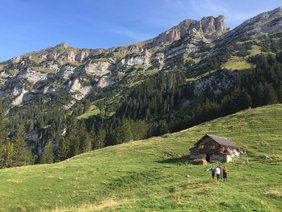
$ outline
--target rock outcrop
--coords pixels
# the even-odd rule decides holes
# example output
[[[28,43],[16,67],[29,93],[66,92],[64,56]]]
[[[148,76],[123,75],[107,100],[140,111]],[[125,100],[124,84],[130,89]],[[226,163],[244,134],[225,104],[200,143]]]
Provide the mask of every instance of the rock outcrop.
[[[225,21],[224,23],[225,17],[223,16],[213,17],[209,16],[211,17],[206,17],[199,21],[192,20],[190,19],[185,20],[178,25],[165,32],[160,34],[159,36],[154,39],[153,44],[154,46],[159,45],[163,43],[171,43],[175,41],[190,35],[191,34],[198,34],[198,36],[207,38],[211,39],[221,35],[225,33],[228,30],[225,26]]]
[[[244,22],[233,30],[227,33],[226,34],[223,39],[224,42],[227,42],[231,40],[235,40],[238,38],[240,38],[248,36],[252,34],[267,34],[281,31],[282,27],[282,7],[279,7],[274,10],[260,14]]]
[[[80,83],[79,79],[75,79],[73,83],[71,85],[69,89],[69,91],[76,100],[80,100],[82,99],[91,91],[92,87],[90,86],[83,86],[81,82]]]
[[[106,61],[96,61],[94,62],[90,61],[84,68],[85,73],[88,75],[99,77],[100,77],[109,73],[114,69],[114,65]]]

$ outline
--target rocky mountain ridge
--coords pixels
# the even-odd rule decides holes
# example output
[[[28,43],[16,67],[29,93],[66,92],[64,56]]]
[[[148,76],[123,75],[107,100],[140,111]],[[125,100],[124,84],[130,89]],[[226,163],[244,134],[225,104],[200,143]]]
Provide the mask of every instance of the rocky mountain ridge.
[[[282,9],[280,7],[272,11],[261,14],[245,22],[233,30],[229,31],[224,23],[225,16],[211,17],[205,17],[199,21],[189,19],[185,20],[178,25],[160,34],[153,39],[127,46],[117,47],[106,49],[79,49],[70,47],[67,43],[63,43],[51,48],[48,48],[38,52],[32,52],[12,59],[0,64],[1,86],[0,93],[0,97],[9,99],[12,105],[17,106],[21,105],[24,101],[28,101],[38,94],[45,94],[58,95],[63,93],[67,93],[76,101],[80,101],[91,93],[99,92],[117,83],[123,82],[125,87],[140,81],[140,75],[145,75],[163,70],[171,70],[175,68],[177,63],[187,63],[191,67],[197,66],[212,55],[216,55],[222,48],[217,46],[218,41],[231,42],[243,36],[256,33],[263,34],[277,32],[281,30],[282,22]]]
[[[192,125],[223,114],[228,114],[224,110],[233,112],[242,109],[242,105],[234,106],[233,98],[244,98],[244,108],[249,107],[252,99],[264,99],[253,94],[255,88],[272,90],[279,89],[279,85],[267,80],[280,76],[280,72],[275,73],[275,67],[269,70],[271,77],[259,76],[256,69],[257,63],[263,57],[262,62],[271,66],[266,60],[278,62],[282,48],[282,7],[272,11],[261,14],[249,20],[232,30],[228,30],[224,23],[224,16],[212,17],[206,17],[198,21],[189,19],[149,40],[126,46],[115,47],[108,49],[82,49],[74,48],[65,43],[36,52],[31,52],[4,62],[0,64],[0,98],[7,109],[10,131],[15,132],[19,124],[24,124],[27,133],[26,137],[33,152],[38,158],[47,142],[52,139],[55,150],[61,138],[71,134],[71,129],[76,129],[78,135],[81,127],[88,130],[92,137],[100,137],[100,141],[93,141],[93,148],[100,148],[106,145],[111,145],[126,141],[122,135],[126,130],[122,127],[128,126],[127,120],[135,131],[135,137],[128,139],[138,139],[163,134],[170,130],[180,130]],[[252,79],[254,83],[248,88],[248,77]],[[255,83],[263,85],[258,87]],[[270,57],[265,60],[265,55]],[[252,78],[252,73],[257,75]],[[255,103],[256,106],[263,103]],[[230,108],[226,110],[225,106]],[[80,126],[76,125],[78,121]]]
[[[39,93],[48,94],[59,94],[63,92],[69,92],[75,100],[80,100],[97,88],[105,88],[119,81],[126,72],[132,72],[132,68],[137,67],[143,71],[155,69],[160,70],[166,65],[166,61],[186,52],[189,54],[198,51],[197,43],[202,42],[209,43],[213,39],[218,37],[226,31],[224,24],[224,17],[220,16],[216,18],[212,17],[206,17],[199,21],[191,20],[185,20],[178,25],[151,40],[123,47],[117,47],[109,49],[79,49],[70,47],[67,43],[62,43],[54,47],[37,52],[32,52],[12,59],[1,64],[1,81],[3,86],[0,92],[0,96],[13,96],[12,105],[18,106],[25,100],[30,99],[32,95]],[[45,82],[52,79],[56,79],[60,81],[64,80],[64,85],[58,85],[59,83],[53,82],[43,87],[38,88],[37,84]],[[185,43],[170,49],[171,44],[181,39],[188,39]],[[83,85],[81,84],[90,84],[89,78],[94,81],[95,86]],[[23,82],[20,86],[12,86],[20,83]],[[113,77],[113,75],[121,75],[121,77]]]

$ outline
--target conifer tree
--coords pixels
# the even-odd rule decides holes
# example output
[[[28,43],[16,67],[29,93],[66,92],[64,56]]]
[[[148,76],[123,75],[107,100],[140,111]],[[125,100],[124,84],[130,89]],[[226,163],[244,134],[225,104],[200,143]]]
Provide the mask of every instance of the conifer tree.
[[[53,145],[52,141],[49,141],[46,145],[42,154],[40,158],[40,163],[42,164],[46,164],[53,163],[54,161]]]
[[[282,82],[281,80],[280,85],[278,89],[278,98],[280,103],[282,103]]]
[[[95,142],[94,149],[99,149],[104,147],[105,145],[106,134],[106,130],[102,128],[100,128],[97,134],[96,140]]]
[[[91,141],[87,131],[86,126],[84,122],[82,122],[79,129],[79,134],[80,148],[80,152],[87,152],[91,150]]]
[[[89,138],[91,143],[91,148],[94,149],[95,149],[95,145],[97,137],[96,130],[95,126],[94,128],[93,126],[90,132]]]
[[[124,142],[132,140],[132,135],[130,123],[127,119],[123,117],[120,123],[116,128],[114,131],[115,140],[115,144],[120,144]]]
[[[276,92],[271,84],[267,84],[265,87],[265,104],[271,104],[278,103],[278,97]]]
[[[20,125],[17,130],[15,139],[13,145],[13,151],[12,162],[12,166],[19,166],[31,164],[33,163],[33,157],[31,152],[28,148],[27,144],[25,140],[25,129],[23,125]]]
[[[63,137],[62,136],[59,140],[59,142],[57,152],[57,161],[61,161],[66,159],[70,157],[70,153],[69,152],[70,150],[70,146],[66,139]]]
[[[8,143],[0,145],[0,168],[5,168],[10,167],[14,164],[12,163],[13,157],[13,151],[14,145],[11,143]]]
[[[254,106],[259,106],[263,105],[264,97],[264,87],[262,83],[259,83],[256,87],[254,92],[253,105]]]

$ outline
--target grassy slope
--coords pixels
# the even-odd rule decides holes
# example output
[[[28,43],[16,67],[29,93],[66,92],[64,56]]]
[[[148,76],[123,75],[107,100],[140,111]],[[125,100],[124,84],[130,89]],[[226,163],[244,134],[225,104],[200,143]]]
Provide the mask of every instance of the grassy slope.
[[[278,211],[282,209],[282,188],[281,184],[282,172],[282,105],[280,104],[244,111],[236,114],[211,121],[180,132],[142,141],[133,142],[103,149],[78,156],[64,162],[50,165],[40,165],[0,170],[0,210],[48,210],[53,209],[57,211],[66,210],[77,211],[78,209],[82,211],[119,209],[124,210],[177,210],[188,211],[203,210],[248,211],[254,210],[261,211]],[[241,146],[248,150],[248,156],[239,160],[249,160],[247,165],[239,166],[229,163],[228,167],[230,171],[230,177],[227,183],[213,181],[210,177],[210,173],[205,171],[211,165],[203,166],[193,166],[185,158],[188,150],[198,138],[206,133],[210,133],[228,137]],[[266,155],[273,156],[273,160],[268,161],[256,160],[257,155]]]
[[[99,108],[97,106],[93,105],[91,105],[88,111],[77,117],[77,119],[87,119],[92,116],[97,115],[101,112]]]

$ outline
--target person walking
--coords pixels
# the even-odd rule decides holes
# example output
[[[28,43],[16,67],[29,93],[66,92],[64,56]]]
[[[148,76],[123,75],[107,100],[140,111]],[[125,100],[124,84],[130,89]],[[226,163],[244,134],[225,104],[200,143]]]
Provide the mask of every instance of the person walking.
[[[223,166],[221,165],[219,165],[220,171],[220,179],[223,179]]]
[[[224,166],[223,171],[223,180],[226,181],[227,181],[227,177],[228,171],[227,167]]]
[[[213,180],[215,177],[215,168],[213,166],[211,169],[212,177]]]
[[[217,179],[218,181],[220,179],[220,175],[221,171],[219,167],[216,167],[215,171]]]

